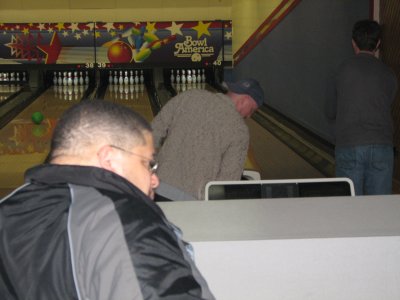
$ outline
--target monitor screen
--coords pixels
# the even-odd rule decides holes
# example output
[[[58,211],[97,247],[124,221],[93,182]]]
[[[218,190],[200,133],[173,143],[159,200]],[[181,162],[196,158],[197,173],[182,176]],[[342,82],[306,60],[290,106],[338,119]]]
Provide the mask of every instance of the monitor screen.
[[[354,187],[352,190],[352,183],[348,180],[329,180],[317,179],[315,180],[298,180],[300,181],[292,180],[274,180],[270,181],[266,180],[255,181],[251,183],[247,181],[223,182],[225,181],[216,182],[212,182],[207,185],[206,200],[223,200],[246,199],[280,198],[307,197],[345,196],[354,196]]]

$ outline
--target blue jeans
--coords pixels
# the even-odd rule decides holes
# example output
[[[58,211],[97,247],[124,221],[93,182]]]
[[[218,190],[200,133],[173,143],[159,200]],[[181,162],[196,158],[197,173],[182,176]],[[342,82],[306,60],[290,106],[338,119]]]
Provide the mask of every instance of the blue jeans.
[[[336,177],[348,177],[353,181],[356,195],[375,195],[392,194],[392,182],[394,158],[394,154],[393,147],[389,145],[362,145],[364,146],[344,147],[336,147],[335,151],[336,167]]]

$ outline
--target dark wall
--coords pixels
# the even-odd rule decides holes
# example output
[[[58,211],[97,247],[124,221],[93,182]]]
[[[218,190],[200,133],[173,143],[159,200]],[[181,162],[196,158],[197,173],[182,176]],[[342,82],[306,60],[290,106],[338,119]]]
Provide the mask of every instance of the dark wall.
[[[233,73],[226,76],[235,78],[250,77],[258,79],[263,87],[265,92],[267,104],[326,140],[333,142],[333,135],[332,124],[324,117],[324,102],[332,93],[329,88],[335,71],[342,61],[353,54],[351,43],[351,32],[353,24],[358,20],[369,18],[370,12],[370,0],[302,0],[294,9],[274,30],[269,33],[259,45],[233,69]]]

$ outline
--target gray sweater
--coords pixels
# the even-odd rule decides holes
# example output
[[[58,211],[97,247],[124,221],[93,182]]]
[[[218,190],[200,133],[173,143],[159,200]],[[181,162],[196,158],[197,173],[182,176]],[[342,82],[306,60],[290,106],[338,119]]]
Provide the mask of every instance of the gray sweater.
[[[328,116],[332,119],[336,119],[336,146],[353,146],[371,144],[386,144],[391,145],[393,142],[393,133],[391,111],[391,106],[396,94],[397,86],[397,80],[392,70],[373,55],[365,53],[361,53],[344,62],[337,75],[336,82],[336,96],[335,100],[328,109]]]
[[[198,199],[204,199],[204,189],[207,182],[214,180],[239,180],[242,173],[249,143],[249,136],[248,129],[243,119],[236,110],[234,105],[230,98],[222,94],[215,94],[205,90],[192,89],[176,96],[167,103],[152,122],[155,144],[159,149],[158,155],[159,167],[157,173],[160,180],[178,188]]]

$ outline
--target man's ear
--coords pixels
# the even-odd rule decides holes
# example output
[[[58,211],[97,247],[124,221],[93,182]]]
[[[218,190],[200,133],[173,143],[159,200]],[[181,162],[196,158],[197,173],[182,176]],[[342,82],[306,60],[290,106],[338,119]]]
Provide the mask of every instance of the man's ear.
[[[355,54],[357,54],[361,51],[360,50],[357,45],[355,41],[354,40],[353,38],[352,40],[352,46]]]
[[[376,46],[375,51],[379,50],[381,44],[381,40],[379,39]]]
[[[97,154],[97,158],[99,167],[103,168],[110,171],[114,172],[114,158],[115,152],[113,148],[108,145],[104,145],[98,150]]]

